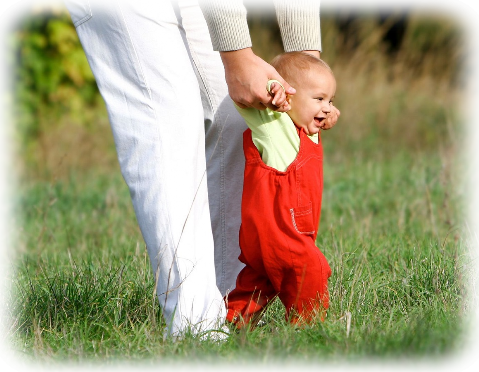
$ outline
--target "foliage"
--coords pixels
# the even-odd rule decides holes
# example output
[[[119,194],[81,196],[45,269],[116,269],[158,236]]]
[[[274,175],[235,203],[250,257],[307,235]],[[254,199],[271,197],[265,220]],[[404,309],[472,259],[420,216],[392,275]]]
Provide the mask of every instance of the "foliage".
[[[91,142],[100,120],[103,132],[105,126],[106,112],[74,27],[66,10],[61,7],[47,8],[26,15],[18,21],[11,34],[11,60],[14,128],[16,134],[15,141],[19,149],[18,161],[28,169],[43,169],[51,167],[49,151],[55,151],[51,137],[59,138],[71,132],[79,131],[85,138],[84,143]],[[465,53],[463,49],[463,35],[455,19],[414,13],[399,14],[405,19],[405,31],[402,42],[394,54],[386,53],[384,36],[399,15],[392,13],[381,25],[378,15],[357,13],[352,15],[352,27],[357,40],[352,48],[351,35],[341,22],[345,12],[323,11],[322,18],[323,57],[337,73],[339,79],[346,74],[341,71],[349,69],[367,75],[371,72],[388,73],[387,79],[407,85],[428,76],[446,87],[462,82],[461,70]],[[260,13],[252,7],[248,20],[250,25],[254,51],[267,60],[283,50],[278,27],[271,9],[264,9]],[[89,165],[98,164],[98,159],[91,159]],[[410,101],[404,95],[398,103]],[[113,151],[111,140],[107,147]]]
[[[97,106],[101,103],[93,76],[75,30],[67,13],[63,12],[56,13],[52,12],[41,13],[26,17],[19,21],[12,35],[13,66],[11,66],[13,79],[11,83],[15,97],[13,110],[17,139],[24,146],[38,139],[42,133],[54,127],[60,116],[68,114],[75,118],[84,125],[88,125],[89,116],[85,112],[85,108]]]
[[[463,84],[464,77],[462,71],[465,67],[465,37],[464,30],[459,27],[462,20],[451,18],[445,15],[439,15],[436,17],[429,17],[424,14],[416,14],[410,21],[410,25],[402,49],[402,53],[406,52],[404,56],[405,64],[415,71],[415,76],[427,74],[448,79],[455,84]],[[424,56],[435,55],[434,60],[424,62]]]

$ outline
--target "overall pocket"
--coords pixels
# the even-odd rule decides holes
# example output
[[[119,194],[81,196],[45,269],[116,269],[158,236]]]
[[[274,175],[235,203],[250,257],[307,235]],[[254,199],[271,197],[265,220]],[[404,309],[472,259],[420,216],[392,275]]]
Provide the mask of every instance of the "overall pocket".
[[[296,231],[301,234],[314,235],[316,227],[314,226],[312,209],[312,205],[311,200],[307,205],[290,209],[291,216],[293,225]]]
[[[73,23],[75,27],[77,27],[91,18],[92,18],[92,12],[89,0],[65,0],[65,4],[70,14]]]

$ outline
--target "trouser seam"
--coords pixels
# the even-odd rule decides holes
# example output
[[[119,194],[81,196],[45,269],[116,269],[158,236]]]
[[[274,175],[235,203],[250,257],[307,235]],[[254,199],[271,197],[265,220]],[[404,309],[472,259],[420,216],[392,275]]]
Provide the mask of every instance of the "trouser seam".
[[[214,151],[219,150],[220,158],[220,195],[219,197],[220,201],[219,214],[221,233],[220,235],[221,239],[221,282],[220,280],[221,287],[224,287],[226,277],[225,266],[225,259],[227,251],[226,240],[226,232],[225,203],[225,181],[224,148],[222,139],[224,122],[222,126],[218,124],[223,122],[222,114],[217,110],[219,105],[216,99],[216,95],[211,94],[211,90],[204,71],[201,64],[197,63],[198,59],[194,50],[190,45],[186,35],[186,39],[193,64],[197,71],[202,83],[205,88],[206,95],[212,112],[212,117],[213,121],[211,129],[214,129],[218,133],[217,142],[214,147]],[[213,153],[209,159],[206,159],[208,169],[208,161],[213,157]],[[224,293],[224,288],[219,288],[220,292]],[[216,247],[217,242],[214,242]]]
[[[131,57],[136,63],[138,67],[139,80],[143,83],[147,93],[147,96],[150,102],[149,108],[151,109],[155,119],[155,122],[158,123],[158,117],[153,103],[151,91],[145,75],[132,38],[120,4],[118,6],[119,12],[121,15],[121,19],[126,32],[128,42],[131,47],[131,52],[128,46],[126,49],[129,53]],[[180,280],[179,284],[172,283],[173,287],[173,291],[178,291],[178,297],[181,298],[181,284],[183,280],[183,276],[181,272],[180,266],[177,260],[177,255],[179,247],[176,243],[173,235],[171,221],[169,212],[170,208],[166,208],[167,213],[166,214],[167,224],[168,228],[166,229],[168,233],[169,239],[174,245],[171,265],[169,269],[170,274],[175,268],[177,270]],[[166,307],[168,296],[170,292],[170,284],[169,280],[165,289],[164,307]],[[161,246],[153,248],[158,250],[158,259],[160,259],[163,248]],[[160,267],[160,263],[158,260],[156,270]],[[159,300],[160,295],[157,290],[156,294]],[[165,195],[165,200],[169,200],[168,195]],[[167,190],[165,188],[162,193],[166,194]],[[177,305],[179,308],[181,301]],[[154,274],[156,279],[156,271]],[[174,317],[173,315],[172,320],[173,322]]]

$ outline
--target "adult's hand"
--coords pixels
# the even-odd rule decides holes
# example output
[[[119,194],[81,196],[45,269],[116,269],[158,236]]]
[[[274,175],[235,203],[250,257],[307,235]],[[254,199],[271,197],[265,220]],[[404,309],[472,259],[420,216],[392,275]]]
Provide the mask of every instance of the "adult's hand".
[[[287,83],[272,66],[259,57],[254,54],[251,48],[246,48],[241,50],[222,52],[220,53],[225,69],[226,80],[230,96],[237,105],[242,108],[252,107],[262,110],[267,107],[273,110],[283,112],[287,110],[288,105],[283,105],[286,99],[286,95],[276,102],[274,106],[272,103],[273,98],[268,92],[266,88],[268,80],[278,80],[283,86],[287,95],[294,95],[297,91]]]

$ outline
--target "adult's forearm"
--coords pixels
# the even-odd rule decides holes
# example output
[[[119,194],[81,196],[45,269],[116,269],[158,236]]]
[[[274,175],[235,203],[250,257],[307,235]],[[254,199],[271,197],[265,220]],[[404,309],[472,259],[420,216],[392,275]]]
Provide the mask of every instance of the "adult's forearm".
[[[321,51],[320,13],[320,7],[319,0],[275,0],[274,3],[278,22],[285,52],[295,51],[316,50]]]
[[[232,51],[247,48],[252,46],[249,30],[246,17],[247,12],[243,4],[243,0],[200,0],[199,3],[207,23],[211,38],[214,50],[221,51]]]

